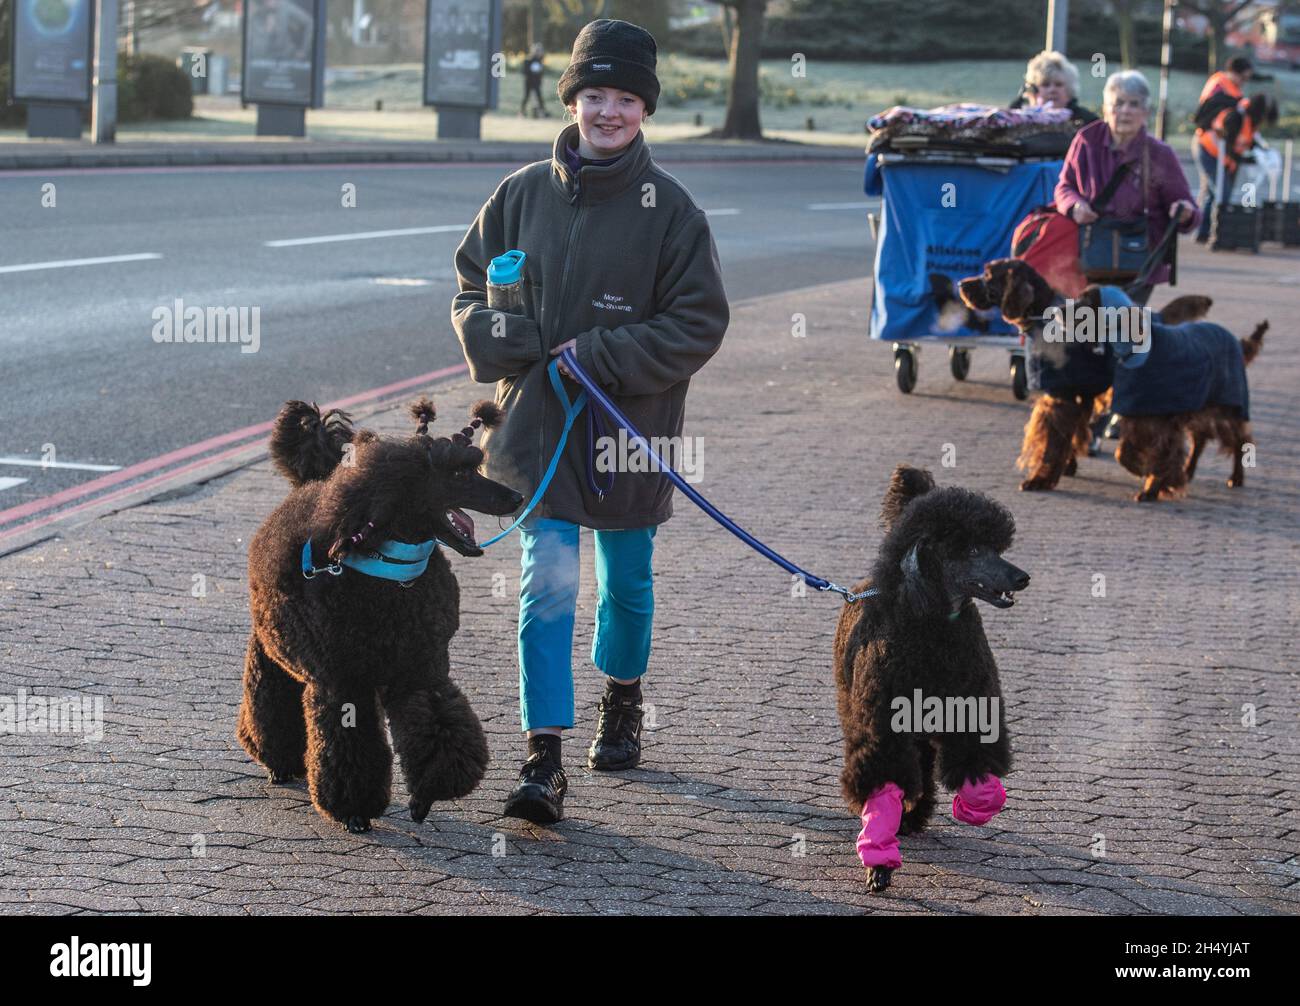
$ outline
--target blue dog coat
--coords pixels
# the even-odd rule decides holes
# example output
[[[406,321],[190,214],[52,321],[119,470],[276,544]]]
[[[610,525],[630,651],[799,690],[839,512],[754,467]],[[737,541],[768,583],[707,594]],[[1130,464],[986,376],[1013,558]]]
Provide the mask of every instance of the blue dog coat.
[[[1153,312],[1148,351],[1135,353],[1133,343],[1120,342],[1111,346],[1114,362],[1112,410],[1122,416],[1168,415],[1198,411],[1212,404],[1238,409],[1243,419],[1249,419],[1248,392],[1244,357],[1239,340],[1224,327],[1203,320],[1174,326],[1163,325],[1158,313]],[[1132,307],[1132,301],[1117,287],[1102,288],[1103,307]]]

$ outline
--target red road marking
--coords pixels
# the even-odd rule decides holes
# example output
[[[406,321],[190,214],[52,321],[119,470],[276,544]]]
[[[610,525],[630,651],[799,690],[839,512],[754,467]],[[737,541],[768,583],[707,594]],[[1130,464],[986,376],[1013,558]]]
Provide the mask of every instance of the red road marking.
[[[22,531],[31,530],[91,505],[108,501],[234,454],[248,446],[244,442],[271,430],[272,422],[268,421],[216,436],[135,464],[112,473],[0,512],[0,524],[30,516],[174,463],[225,445],[238,442],[238,446],[214,456],[204,458],[175,470],[165,472],[146,481],[0,533],[0,540]],[[341,408],[393,394],[416,385],[467,372],[468,366],[462,363],[358,393],[328,404],[324,408]]]
[[[174,470],[162,473],[135,485],[128,486],[77,505],[37,519],[0,533],[0,541],[23,532],[36,529],[93,506],[109,502],[192,470],[234,455],[247,448],[249,444],[242,444],[219,454],[198,460]]]

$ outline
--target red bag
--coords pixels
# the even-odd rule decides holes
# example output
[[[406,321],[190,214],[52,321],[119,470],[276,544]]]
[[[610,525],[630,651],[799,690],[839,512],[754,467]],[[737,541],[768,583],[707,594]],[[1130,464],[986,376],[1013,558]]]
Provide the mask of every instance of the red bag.
[[[1024,261],[1032,267],[1057,291],[1067,298],[1077,298],[1089,283],[1080,268],[1078,226],[1072,219],[1057,212],[1053,204],[1034,210],[1018,224],[1013,233],[1011,255]]]

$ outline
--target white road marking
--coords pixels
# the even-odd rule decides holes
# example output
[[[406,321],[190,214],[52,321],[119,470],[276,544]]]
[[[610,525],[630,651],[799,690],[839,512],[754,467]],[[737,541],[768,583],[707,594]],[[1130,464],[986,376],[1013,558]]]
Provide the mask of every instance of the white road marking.
[[[840,210],[863,209],[871,208],[872,203],[863,201],[865,202],[845,202],[819,203],[809,204],[807,209],[811,211],[827,211]]]
[[[705,210],[706,216],[737,215],[741,212],[738,208],[721,208],[719,209],[713,209]]]
[[[0,273],[8,273],[115,263],[161,259],[163,255],[156,253],[132,254],[79,259],[57,260],[17,265],[0,266]]]
[[[433,284],[431,280],[416,278],[390,277],[380,277],[374,279],[374,283],[379,285],[400,286],[428,286]]]
[[[121,466],[55,461],[51,462],[40,459],[0,456],[0,465],[12,465],[29,467],[52,468],[107,472],[120,470]]]
[[[442,225],[438,226],[372,231],[278,240],[264,242],[265,247],[285,247],[406,236],[442,233],[465,233],[470,225]]]
[[[10,477],[0,477],[0,491],[8,489],[27,482],[28,480],[24,478]]]

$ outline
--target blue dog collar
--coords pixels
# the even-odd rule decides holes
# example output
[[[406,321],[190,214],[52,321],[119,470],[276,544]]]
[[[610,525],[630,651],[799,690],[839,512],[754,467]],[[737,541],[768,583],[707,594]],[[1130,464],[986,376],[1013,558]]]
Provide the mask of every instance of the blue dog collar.
[[[304,577],[310,579],[322,571],[339,576],[346,567],[373,577],[407,583],[417,578],[425,572],[429,558],[438,544],[436,538],[416,545],[392,540],[385,541],[374,547],[368,547],[350,552],[339,562],[316,568],[313,561],[311,539],[304,543],[302,555],[302,570]]]

